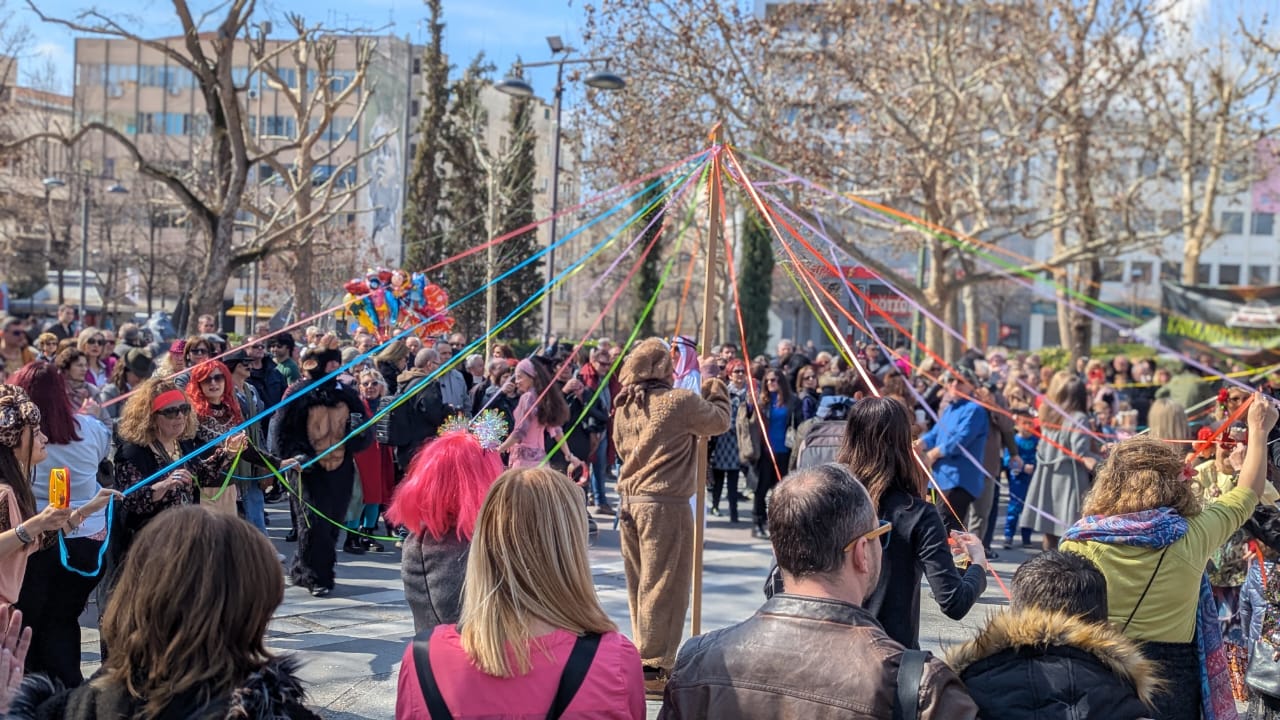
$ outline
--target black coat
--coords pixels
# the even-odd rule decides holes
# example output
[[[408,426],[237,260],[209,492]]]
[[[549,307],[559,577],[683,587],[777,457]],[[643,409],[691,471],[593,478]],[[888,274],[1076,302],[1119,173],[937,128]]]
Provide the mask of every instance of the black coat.
[[[864,603],[864,607],[873,613],[891,638],[910,648],[918,648],[921,576],[927,577],[936,602],[949,619],[959,620],[967,614],[986,588],[986,572],[979,566],[972,566],[963,572],[956,568],[948,542],[948,534],[936,507],[920,498],[893,489],[880,498],[879,517],[893,524],[889,545],[885,552],[878,584]]]
[[[974,640],[949,650],[946,661],[959,674],[979,708],[979,716],[985,720],[1133,720],[1154,716],[1147,704],[1154,694],[1156,665],[1143,657],[1139,647],[1108,623],[1093,623],[1061,613],[1051,613],[1033,609],[1006,611],[995,616]]]
[[[295,677],[297,661],[287,657],[269,661],[265,667],[249,676],[233,693],[200,704],[195,691],[176,696],[158,720],[230,720],[318,720],[319,716],[305,707],[302,683]],[[133,698],[122,685],[99,686],[91,681],[73,689],[64,689],[44,676],[38,675],[25,678],[16,695],[7,718],[19,720],[109,720],[138,717],[145,703]]]

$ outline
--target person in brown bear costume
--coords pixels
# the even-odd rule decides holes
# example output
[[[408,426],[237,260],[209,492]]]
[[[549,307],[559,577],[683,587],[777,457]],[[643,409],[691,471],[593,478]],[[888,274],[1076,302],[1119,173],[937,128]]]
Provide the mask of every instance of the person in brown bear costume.
[[[697,438],[719,435],[729,428],[730,401],[725,385],[718,379],[708,379],[702,383],[702,396],[688,390],[673,389],[674,369],[669,345],[657,337],[641,341],[623,363],[620,377],[623,388],[615,403],[613,436],[622,465],[616,489],[620,496],[619,525],[634,640],[644,665],[647,692],[660,695],[675,661],[688,608],[692,577],[694,518],[689,502],[702,478],[697,477]]]

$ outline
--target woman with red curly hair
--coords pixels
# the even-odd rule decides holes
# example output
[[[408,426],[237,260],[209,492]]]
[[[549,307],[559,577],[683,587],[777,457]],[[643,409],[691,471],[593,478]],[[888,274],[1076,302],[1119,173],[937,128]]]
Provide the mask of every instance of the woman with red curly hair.
[[[461,429],[446,432],[424,446],[413,458],[386,514],[390,521],[406,527],[410,534],[403,543],[402,574],[406,598],[413,614],[416,634],[429,633],[436,625],[457,623],[461,610],[461,594],[471,541],[479,511],[489,488],[503,471],[503,464],[497,451],[487,449],[480,439],[470,431]]]
[[[201,455],[200,462],[207,468],[216,469],[218,476],[225,478],[237,458],[248,446],[247,437],[243,430],[232,431],[243,423],[240,406],[230,389],[231,371],[219,360],[207,360],[190,369],[190,379],[185,390],[198,424],[196,442],[202,446],[218,438],[221,442]],[[226,483],[201,487],[201,504],[206,504],[216,511],[235,515],[238,495],[234,483]]]

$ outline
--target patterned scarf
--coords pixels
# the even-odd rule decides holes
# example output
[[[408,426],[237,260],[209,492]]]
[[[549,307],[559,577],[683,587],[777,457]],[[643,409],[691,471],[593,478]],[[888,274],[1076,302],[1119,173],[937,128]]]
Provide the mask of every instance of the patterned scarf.
[[[1207,574],[1201,577],[1196,620],[1195,639],[1200,662],[1203,720],[1235,720],[1238,716],[1231,689],[1229,670],[1216,608]],[[1188,521],[1171,508],[1163,507],[1154,510],[1111,516],[1086,516],[1066,531],[1064,539],[1141,547],[1158,550],[1168,547],[1182,538],[1188,531]]]

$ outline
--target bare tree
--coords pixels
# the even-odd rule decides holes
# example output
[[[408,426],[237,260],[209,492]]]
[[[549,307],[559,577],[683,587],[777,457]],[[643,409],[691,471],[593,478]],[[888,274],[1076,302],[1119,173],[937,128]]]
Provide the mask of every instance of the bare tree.
[[[303,132],[296,138],[264,148],[256,147],[242,96],[247,87],[237,84],[235,69],[243,60],[236,47],[241,43],[254,44],[249,20],[255,9],[255,0],[230,0],[205,14],[196,15],[186,0],[171,0],[181,33],[176,39],[148,40],[117,18],[99,10],[89,10],[72,19],[49,16],[32,0],[27,5],[41,19],[79,33],[129,40],[163,55],[168,61],[190,73],[203,110],[204,143],[196,151],[200,161],[185,169],[147,154],[126,134],[104,122],[89,122],[69,134],[39,133],[0,146],[0,150],[47,137],[72,145],[88,133],[100,133],[119,145],[133,162],[138,173],[163,185],[188,212],[189,222],[201,251],[196,283],[191,287],[188,317],[191,322],[202,313],[217,313],[233,270],[263,258],[279,248],[279,239],[293,236],[287,216],[296,224],[314,223],[324,216],[324,211],[280,212],[281,223],[266,223],[267,232],[238,245],[235,230],[238,215],[243,208],[250,168],[275,160],[282,161],[299,151],[317,133]],[[296,47],[325,33],[318,27],[310,27],[299,38],[274,44],[254,57],[250,75],[274,65],[278,58],[288,58]],[[308,118],[333,118],[334,103],[351,95],[349,90],[300,95],[297,102],[310,104],[318,97],[324,100],[306,110]],[[316,129],[320,133],[327,132],[327,126]]]
[[[1269,44],[1263,30],[1254,31],[1243,18],[1235,18],[1238,26],[1204,42],[1198,35],[1204,30],[1183,22],[1170,24],[1170,41],[1157,71],[1150,74],[1142,100],[1152,127],[1152,140],[1159,145],[1152,153],[1152,158],[1168,157],[1168,163],[1162,174],[1176,184],[1178,200],[1177,227],[1183,235],[1181,282],[1196,285],[1200,257],[1222,236],[1224,228],[1217,221],[1218,200],[1248,191],[1263,169],[1256,160],[1265,140],[1280,131],[1280,120],[1273,111],[1280,91],[1280,45]]]
[[[335,250],[323,242],[332,234],[316,230],[333,224],[340,214],[354,214],[357,194],[368,181],[355,182],[356,170],[362,160],[382,147],[390,135],[385,135],[358,149],[353,134],[375,89],[365,83],[375,43],[370,39],[356,38],[354,69],[348,74],[337,75],[338,39],[296,14],[289,14],[286,20],[297,38],[276,48],[260,30],[251,43],[253,61],[249,77],[252,82],[254,72],[262,73],[285,100],[296,132],[282,141],[293,148],[288,154],[268,151],[259,116],[257,132],[246,139],[249,149],[272,171],[270,179],[258,178],[258,188],[244,198],[244,208],[255,217],[254,237],[239,255],[261,258],[284,253],[287,257],[297,311],[304,315],[316,311],[315,264],[318,254]],[[288,60],[283,64],[296,78],[296,83],[286,82],[282,74],[280,58]]]

